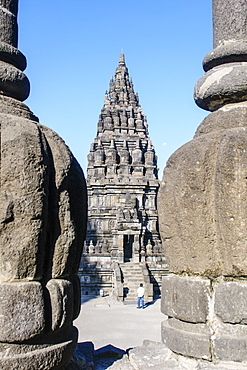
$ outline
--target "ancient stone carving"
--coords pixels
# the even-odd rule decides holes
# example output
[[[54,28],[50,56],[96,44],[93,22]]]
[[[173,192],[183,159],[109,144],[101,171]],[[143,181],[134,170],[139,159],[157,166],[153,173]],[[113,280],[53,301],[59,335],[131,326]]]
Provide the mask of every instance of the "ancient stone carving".
[[[57,134],[48,128],[41,125],[38,120],[22,101],[29,96],[29,82],[23,71],[26,65],[25,57],[17,48],[17,0],[0,0],[0,100],[1,143],[0,236],[0,369],[60,369],[68,361],[74,350],[77,339],[77,332],[71,322],[78,315],[80,307],[80,289],[77,275],[85,232],[87,207],[85,183],[83,173],[69,149]]]
[[[83,256],[80,273],[91,275],[90,261],[92,265],[97,264],[97,274],[99,282],[96,286],[82,286],[83,292],[97,293],[101,286],[108,292],[112,286],[110,279],[110,284],[102,286],[100,278],[102,274],[108,273],[112,278],[113,268],[107,269],[106,265],[115,261],[121,264],[125,262],[145,263],[149,257],[149,267],[156,279],[161,283],[161,276],[166,266],[165,260],[158,248],[161,242],[157,226],[157,210],[156,201],[159,182],[157,175],[157,160],[154,149],[148,134],[146,118],[141,108],[125,63],[124,55],[120,54],[120,60],[115,75],[110,82],[110,89],[106,93],[98,124],[97,136],[91,146],[89,155],[87,183],[89,202],[89,213],[86,245],[98,243],[102,245],[104,240],[108,240],[108,249],[102,247],[100,255],[97,248],[93,255],[88,254]],[[145,256],[145,250],[148,243],[152,245]],[[150,260],[150,251],[152,247],[155,252]],[[158,294],[159,290],[158,284],[154,281],[157,291],[154,293]],[[158,259],[161,265],[157,268],[156,263]],[[149,199],[148,203],[143,201]]]
[[[246,361],[247,357],[245,352],[247,329],[246,322],[247,312],[244,294],[246,287],[247,263],[246,257],[247,191],[246,185],[247,171],[247,137],[246,133],[247,119],[247,96],[246,92],[247,52],[246,46],[247,36],[246,22],[247,12],[247,3],[239,0],[213,0],[214,29],[214,50],[207,55],[204,60],[205,75],[199,80],[195,88],[195,100],[200,107],[213,111],[200,125],[192,141],[176,151],[170,158],[165,169],[158,200],[159,221],[164,250],[170,269],[175,275],[164,280],[162,311],[171,317],[163,326],[163,339],[173,351],[186,355],[216,361]],[[238,300],[238,308],[235,307],[234,300]],[[186,296],[190,303],[187,308]],[[238,341],[241,334],[242,342]]]

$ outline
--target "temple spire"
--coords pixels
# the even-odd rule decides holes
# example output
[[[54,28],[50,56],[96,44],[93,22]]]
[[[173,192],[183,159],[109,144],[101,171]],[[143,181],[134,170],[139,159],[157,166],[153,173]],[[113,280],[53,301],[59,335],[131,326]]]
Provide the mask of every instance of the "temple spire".
[[[125,62],[124,53],[120,55],[114,76],[110,80],[110,85],[105,95],[104,103],[99,120],[97,134],[88,157],[87,185],[89,210],[88,215],[88,225],[86,247],[87,251],[92,239],[96,247],[94,251],[87,253],[82,262],[82,273],[85,279],[82,285],[82,292],[92,290],[98,290],[98,282],[89,288],[87,282],[88,268],[96,255],[100,264],[98,271],[99,282],[106,281],[105,276],[110,275],[104,288],[106,292],[112,289],[112,277],[115,273],[111,269],[123,262],[131,261],[136,264],[145,262],[146,244],[151,240],[154,253],[150,259],[149,270],[156,275],[161,283],[160,277],[166,267],[165,259],[160,255],[161,245],[157,224],[157,216],[156,199],[159,186],[159,181],[157,175],[157,166],[154,159],[155,153],[154,148],[149,149],[149,139],[145,115],[140,106]],[[119,287],[116,292],[118,299],[122,299],[123,288]],[[129,292],[137,289],[129,287]],[[159,262],[156,266],[156,257]],[[137,274],[135,269],[133,275]],[[125,281],[123,271],[122,276]]]
[[[125,63],[125,58],[124,54],[120,54],[119,62],[114,75],[110,80],[109,89],[109,93],[107,92],[105,96],[105,107],[109,105],[114,106],[114,105],[128,107],[132,106],[133,107],[139,107],[139,103],[138,96],[134,91],[134,87],[131,79],[129,75],[128,69]]]

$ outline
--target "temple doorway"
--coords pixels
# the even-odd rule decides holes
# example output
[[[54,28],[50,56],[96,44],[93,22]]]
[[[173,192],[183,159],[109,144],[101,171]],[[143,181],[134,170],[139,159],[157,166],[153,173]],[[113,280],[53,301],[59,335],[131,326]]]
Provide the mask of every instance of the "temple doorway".
[[[132,258],[133,251],[134,235],[124,235],[124,262],[130,262],[130,261]]]

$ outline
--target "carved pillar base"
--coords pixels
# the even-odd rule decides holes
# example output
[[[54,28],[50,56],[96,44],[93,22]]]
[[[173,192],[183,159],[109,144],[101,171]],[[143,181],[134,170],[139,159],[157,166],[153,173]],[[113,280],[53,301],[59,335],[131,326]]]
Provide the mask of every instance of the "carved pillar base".
[[[162,340],[168,348],[177,353],[187,356],[212,361],[231,361],[242,362],[247,360],[246,345],[247,347],[247,279],[232,279],[229,281],[225,278],[210,279],[193,276],[185,276],[171,275],[163,278],[162,293],[163,291],[161,309],[164,314],[168,315],[168,320],[162,323]]]
[[[60,341],[56,344],[18,344],[0,343],[0,367],[2,370],[17,369],[21,370],[32,369],[61,369],[68,361],[72,355],[76,347],[78,334],[77,329],[75,327],[71,328],[71,332],[64,341]]]

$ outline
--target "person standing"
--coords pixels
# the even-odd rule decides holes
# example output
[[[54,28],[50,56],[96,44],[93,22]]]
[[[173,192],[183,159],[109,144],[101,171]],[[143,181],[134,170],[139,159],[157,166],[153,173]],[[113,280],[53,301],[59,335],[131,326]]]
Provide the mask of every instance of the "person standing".
[[[140,283],[140,285],[138,289],[137,288],[138,303],[138,307],[136,308],[140,309],[142,305],[142,309],[144,309],[144,295],[145,291],[142,283]]]

